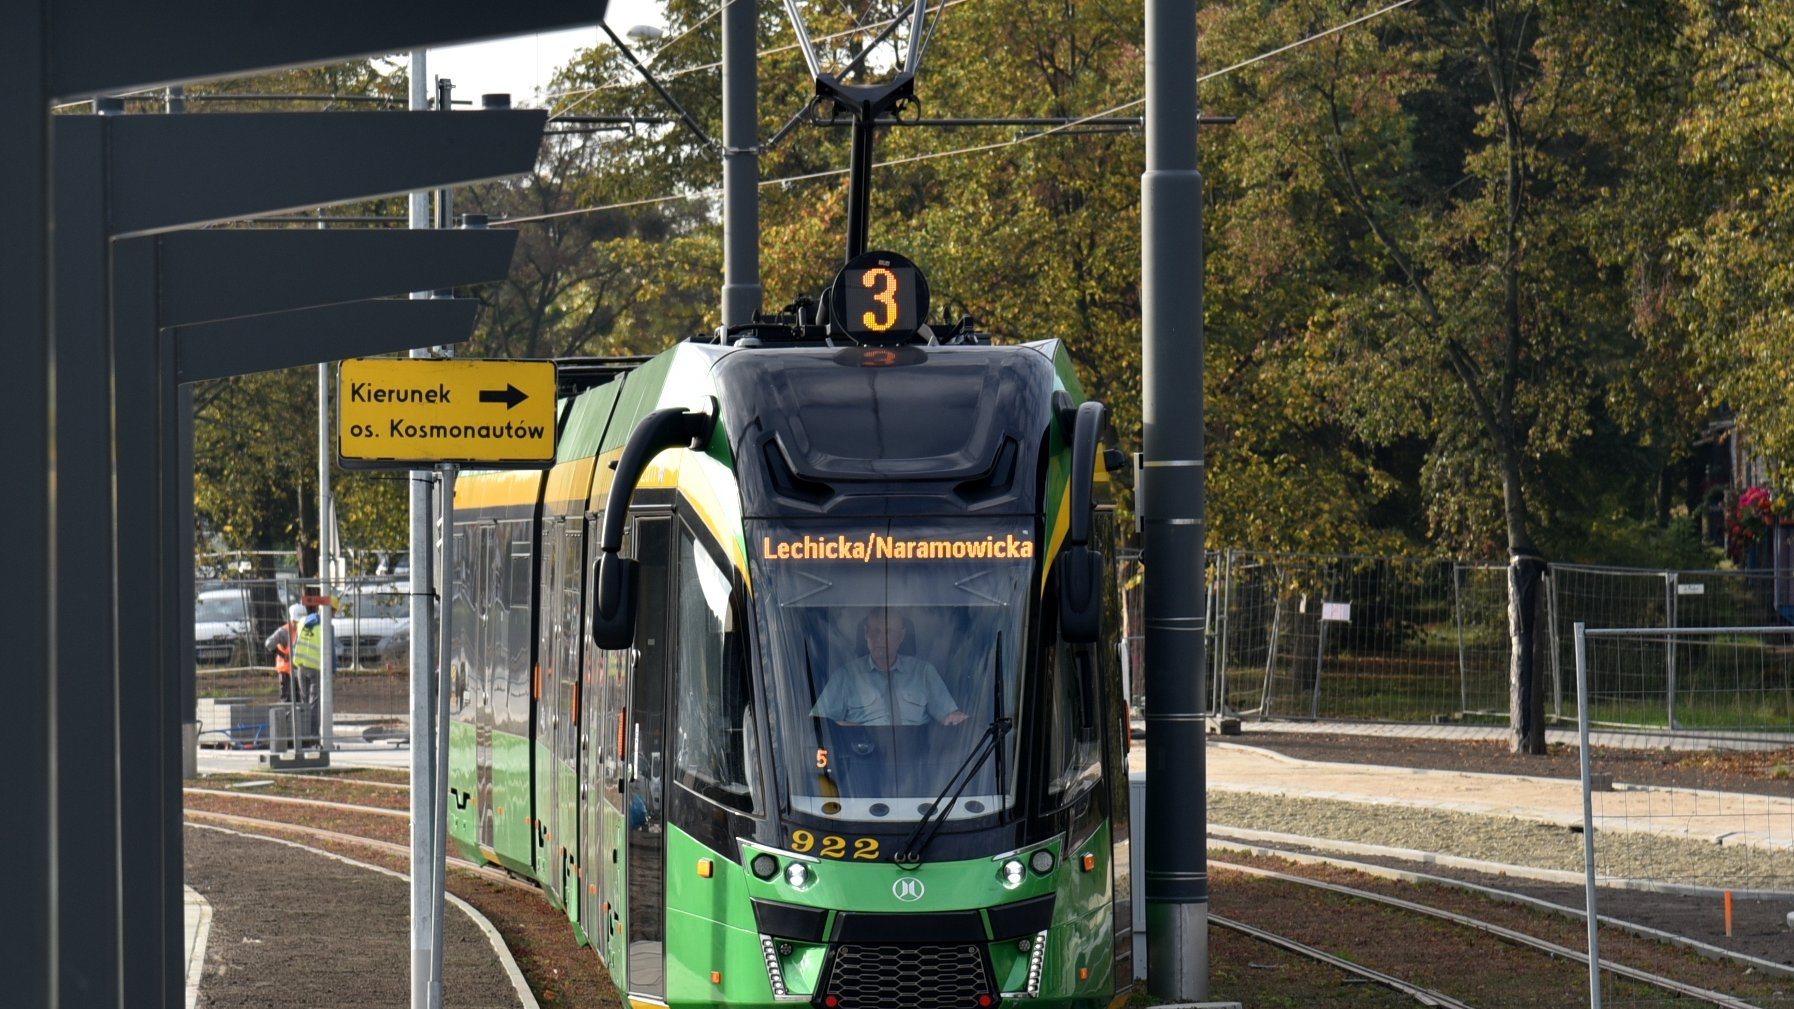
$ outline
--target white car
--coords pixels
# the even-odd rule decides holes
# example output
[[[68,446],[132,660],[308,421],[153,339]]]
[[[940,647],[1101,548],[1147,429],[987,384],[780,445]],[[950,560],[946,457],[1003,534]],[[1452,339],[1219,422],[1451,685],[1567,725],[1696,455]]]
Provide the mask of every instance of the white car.
[[[409,625],[410,588],[407,582],[358,589],[341,597],[342,611],[333,616],[332,627],[337,668],[381,667],[380,643]]]
[[[222,665],[237,660],[239,664],[249,655],[248,639],[250,635],[250,599],[248,590],[241,588],[219,588],[201,591],[196,597],[195,626],[195,657],[197,663],[205,665]]]

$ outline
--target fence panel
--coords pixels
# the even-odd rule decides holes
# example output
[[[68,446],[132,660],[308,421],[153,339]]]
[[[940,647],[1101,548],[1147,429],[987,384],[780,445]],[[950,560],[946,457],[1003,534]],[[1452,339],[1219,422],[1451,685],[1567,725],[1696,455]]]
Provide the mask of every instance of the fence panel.
[[[1600,911],[1601,887],[1624,887],[1694,894],[1711,898],[1714,913],[1696,938],[1718,943],[1725,934],[1770,934],[1785,931],[1788,895],[1794,891],[1794,712],[1790,705],[1790,684],[1794,679],[1794,627],[1683,628],[1673,635],[1660,629],[1587,629],[1579,646],[1572,628],[1575,684],[1591,715],[1602,712],[1601,685],[1610,679],[1631,677],[1638,668],[1661,666],[1665,649],[1672,649],[1685,676],[1714,676],[1715,687],[1699,692],[1707,701],[1704,711],[1744,713],[1725,728],[1709,727],[1698,733],[1704,749],[1681,759],[1727,760],[1753,779],[1731,791],[1625,786],[1604,770],[1602,738],[1593,734],[1589,719],[1578,721],[1588,770],[1584,791],[1585,900],[1591,915]],[[1606,740],[1648,745],[1675,741],[1671,736],[1629,735]],[[1594,950],[1598,940],[1591,930],[1589,945]]]
[[[196,680],[203,745],[265,745],[270,732],[269,703],[280,700],[280,682],[274,667],[274,653],[264,642],[287,620],[288,606],[319,591],[317,583],[291,579],[204,579],[196,584],[195,639]],[[333,682],[334,722],[338,736],[374,738],[402,735],[409,715],[409,582],[390,576],[354,576],[332,585],[339,606],[331,621],[336,661]]]
[[[1663,632],[1652,643],[1631,646],[1608,657],[1596,680],[1589,684],[1591,716],[1595,724],[1716,731],[1772,726],[1771,713],[1786,710],[1785,702],[1776,698],[1762,666],[1743,661],[1709,641]],[[1773,625],[1777,618],[1772,571],[1657,571],[1565,565],[1552,568],[1556,659],[1565,669],[1574,665],[1572,625],[1580,622],[1591,628],[1716,628]],[[1558,713],[1574,718],[1573,705],[1564,708],[1559,700]]]
[[[1284,555],[1229,551],[1217,563],[1221,585],[1210,633],[1218,703],[1226,713],[1274,717],[1426,721],[1480,714],[1505,719],[1506,695],[1505,585],[1501,569],[1430,559]]]

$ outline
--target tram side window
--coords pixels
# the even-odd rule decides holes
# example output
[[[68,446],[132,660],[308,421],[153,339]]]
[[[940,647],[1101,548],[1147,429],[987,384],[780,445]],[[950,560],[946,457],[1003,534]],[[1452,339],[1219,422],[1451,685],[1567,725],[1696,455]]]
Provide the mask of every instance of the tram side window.
[[[580,647],[582,635],[580,603],[583,589],[583,553],[584,521],[583,517],[570,517],[564,527],[560,546],[558,599],[560,606],[556,619],[556,672],[562,685],[556,707],[567,712],[569,726],[576,725],[580,718],[576,707],[580,669]],[[570,768],[577,760],[577,733],[570,729],[562,734],[559,756]]]
[[[472,709],[469,700],[471,667],[476,658],[472,651],[474,602],[478,588],[469,581],[474,566],[469,563],[470,539],[474,530],[464,527],[453,534],[454,574],[451,584],[452,653],[450,657],[450,687],[448,701],[449,715],[457,721],[471,721]]]
[[[675,757],[679,783],[696,793],[731,807],[750,812],[758,810],[752,775],[754,728],[751,684],[742,633],[733,613],[729,578],[687,531],[681,534],[677,605],[679,625],[676,682],[677,749]]]
[[[1059,642],[1055,648],[1053,705],[1054,709],[1049,791],[1063,805],[1073,800],[1087,787],[1100,779],[1100,703],[1091,691],[1093,670],[1086,668],[1095,658],[1088,651]]]
[[[513,523],[510,529],[510,559],[511,569],[508,583],[510,614],[507,630],[505,661],[503,667],[509,674],[509,698],[507,730],[522,736],[529,733],[531,604],[531,548],[528,525]]]

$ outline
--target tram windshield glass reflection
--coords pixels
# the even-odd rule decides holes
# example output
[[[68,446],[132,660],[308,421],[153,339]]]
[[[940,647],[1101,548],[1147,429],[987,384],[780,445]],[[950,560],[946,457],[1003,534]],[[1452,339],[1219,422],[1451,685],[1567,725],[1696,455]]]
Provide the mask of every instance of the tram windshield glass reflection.
[[[793,812],[826,821],[913,823],[944,793],[959,791],[946,819],[958,821],[1001,815],[1014,801],[1018,681],[1027,593],[1032,582],[1034,545],[1030,524],[1010,521],[981,523],[959,519],[947,524],[909,521],[823,525],[749,521],[749,541],[768,697],[778,712],[773,722],[785,801]]]

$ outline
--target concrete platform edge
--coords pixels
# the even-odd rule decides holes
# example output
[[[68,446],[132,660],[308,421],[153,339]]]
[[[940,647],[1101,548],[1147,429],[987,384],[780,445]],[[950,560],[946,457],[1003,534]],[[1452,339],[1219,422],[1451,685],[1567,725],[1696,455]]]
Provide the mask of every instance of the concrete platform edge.
[[[183,913],[188,950],[185,972],[185,1004],[188,1009],[196,1008],[212,917],[212,907],[205,898],[191,887],[183,886]]]

